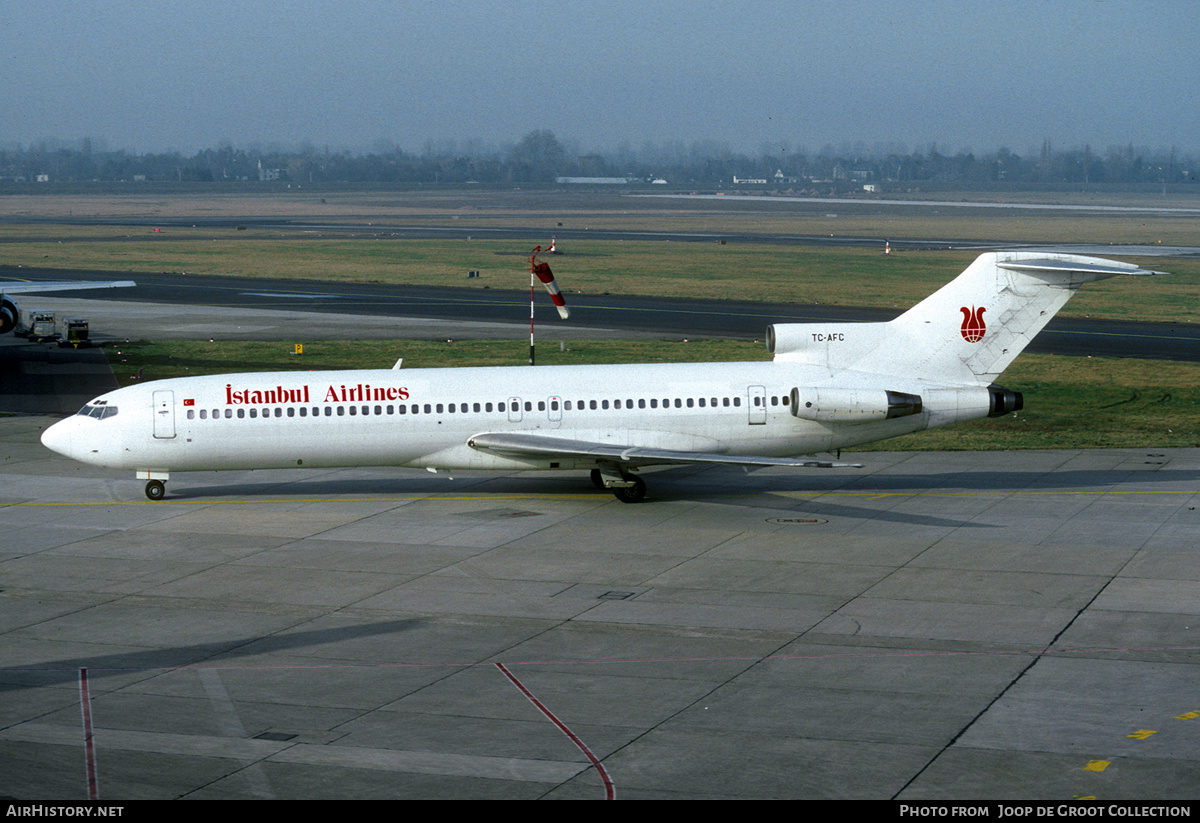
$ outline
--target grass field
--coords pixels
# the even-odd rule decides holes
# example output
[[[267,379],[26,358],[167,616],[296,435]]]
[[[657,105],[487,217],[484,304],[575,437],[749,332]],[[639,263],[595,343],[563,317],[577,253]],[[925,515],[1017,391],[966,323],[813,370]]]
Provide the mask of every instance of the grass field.
[[[982,420],[885,441],[858,450],[964,450],[1072,448],[1155,448],[1200,446],[1200,364],[1097,358],[1077,358],[1025,354],[1004,373],[1001,384],[1024,393],[1026,410],[1002,418]],[[183,342],[126,344],[105,349],[123,386],[142,380],[244,371],[388,368],[402,356],[405,369],[442,366],[527,365],[528,345],[522,341],[443,343],[416,341],[357,342],[329,341],[307,344],[298,357],[290,345],[274,342]],[[557,345],[543,345],[538,351],[539,368],[566,364],[704,362],[770,359],[763,345],[737,341],[571,341],[563,352]]]
[[[10,196],[3,199],[4,214],[34,222],[0,223],[5,265],[121,273],[162,272],[484,288],[523,288],[529,279],[524,258],[534,244],[545,244],[559,227],[708,234],[815,235],[879,238],[880,248],[844,248],[756,243],[574,241],[559,244],[565,253],[552,261],[565,291],[907,308],[952,278],[977,255],[968,249],[881,254],[883,239],[932,238],[1028,243],[1076,242],[1200,246],[1200,221],[1191,216],[1142,212],[1031,215],[993,210],[883,210],[865,201],[812,204],[695,201],[625,197],[611,192],[497,191],[293,193],[186,196]],[[1121,277],[1085,288],[1064,310],[1065,315],[1200,323],[1200,258],[1149,259],[1129,261],[1172,272],[1151,282]],[[399,224],[436,227],[526,227],[531,238],[524,242],[473,240],[422,241],[396,238],[384,226]],[[1062,193],[1024,199],[1133,208],[1199,208],[1194,200]],[[142,220],[199,218],[246,219],[245,230],[167,224],[160,233],[145,225],[75,225],[53,221],[124,217]],[[252,218],[318,219],[333,228],[320,231],[255,229]],[[337,226],[377,224],[379,230],[353,231]],[[961,199],[1013,200],[995,195],[961,195]],[[473,269],[483,276],[468,281],[464,274]]]
[[[743,244],[588,241],[570,244],[569,253],[549,259],[566,293],[641,295],[906,308],[920,300],[960,273],[978,253],[955,250],[882,254],[873,249]],[[139,272],[171,272],[228,276],[249,275],[286,279],[518,289],[528,285],[527,247],[504,241],[417,241],[382,238],[268,238],[259,233],[230,233],[229,237],[194,239],[175,237],[201,233],[187,228],[152,239],[81,239],[69,242],[25,242],[6,245],[5,255],[8,265],[96,270],[131,276]],[[1067,315],[1200,323],[1200,259],[1130,259],[1150,268],[1168,268],[1170,273],[1148,282],[1141,278],[1116,278],[1083,288],[1062,313]],[[468,270],[481,271],[481,277],[467,281]]]

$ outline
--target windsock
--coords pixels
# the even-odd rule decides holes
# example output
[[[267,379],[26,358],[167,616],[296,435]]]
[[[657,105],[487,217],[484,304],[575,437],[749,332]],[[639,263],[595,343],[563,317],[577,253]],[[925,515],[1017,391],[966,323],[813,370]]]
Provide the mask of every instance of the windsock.
[[[536,261],[537,254],[541,251],[541,246],[536,246],[530,259],[531,271],[545,286],[561,318],[566,320],[569,316],[569,312],[548,263]]]

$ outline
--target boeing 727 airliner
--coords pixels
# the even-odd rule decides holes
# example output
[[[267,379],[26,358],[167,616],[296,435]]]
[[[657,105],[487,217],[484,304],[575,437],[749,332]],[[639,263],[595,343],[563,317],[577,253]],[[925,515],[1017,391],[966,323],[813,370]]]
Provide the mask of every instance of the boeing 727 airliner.
[[[700,364],[610,365],[254,373],[161,380],[106,393],[45,431],[41,441],[53,451],[92,465],[135,471],[151,500],[162,499],[171,472],[299,467],[395,466],[447,470],[590,470],[593,482],[631,504],[647,493],[639,468],[664,464],[717,464],[811,468],[847,465],[800,455],[828,452],[969,419],[1003,415],[1022,408],[1022,394],[994,385],[999,375],[1083,283],[1115,276],[1157,274],[1126,263],[1059,253],[997,252],[984,254],[953,281],[890,323],[776,324],[767,330],[773,361]]]

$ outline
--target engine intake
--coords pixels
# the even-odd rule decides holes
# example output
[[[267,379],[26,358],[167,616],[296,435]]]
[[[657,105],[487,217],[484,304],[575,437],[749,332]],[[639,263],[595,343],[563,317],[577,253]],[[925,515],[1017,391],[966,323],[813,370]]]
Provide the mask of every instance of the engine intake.
[[[11,332],[16,326],[19,320],[19,310],[15,302],[6,296],[0,299],[0,334]]]

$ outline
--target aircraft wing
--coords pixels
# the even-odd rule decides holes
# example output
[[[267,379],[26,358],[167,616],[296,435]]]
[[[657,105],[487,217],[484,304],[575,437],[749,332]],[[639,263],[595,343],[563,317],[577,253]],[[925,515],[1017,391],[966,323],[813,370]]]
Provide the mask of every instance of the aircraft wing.
[[[683,451],[633,446],[603,444],[566,438],[526,433],[502,432],[478,434],[468,441],[469,447],[507,457],[543,459],[556,457],[577,460],[603,460],[627,465],[631,467],[656,464],[720,464],[765,467],[817,468],[855,467],[861,469],[861,465],[820,460],[813,458],[771,457]]]
[[[130,287],[136,286],[135,281],[125,280],[123,281],[52,281],[0,282],[0,294],[36,293],[58,291]]]

